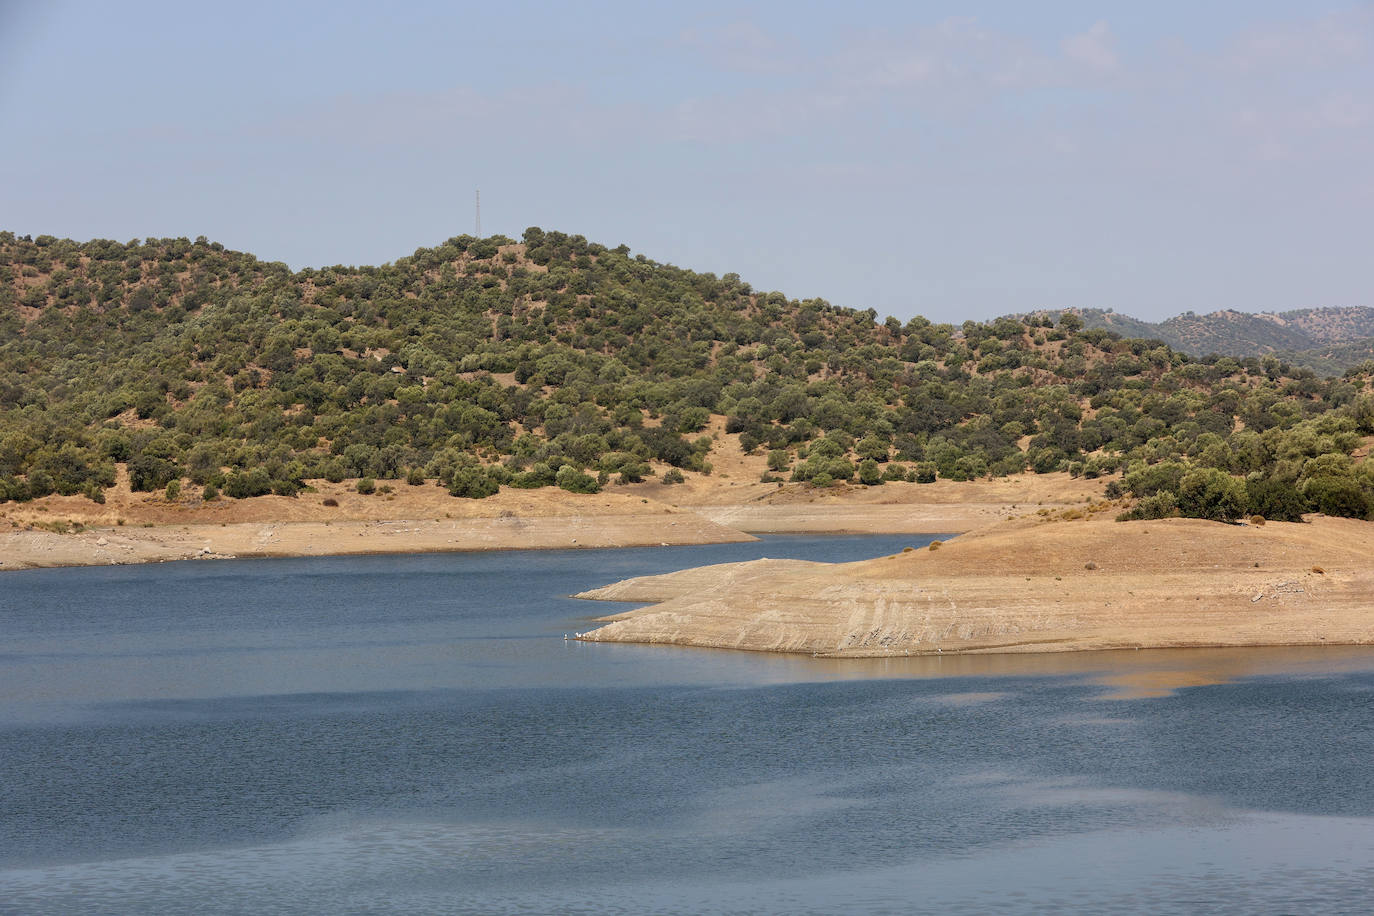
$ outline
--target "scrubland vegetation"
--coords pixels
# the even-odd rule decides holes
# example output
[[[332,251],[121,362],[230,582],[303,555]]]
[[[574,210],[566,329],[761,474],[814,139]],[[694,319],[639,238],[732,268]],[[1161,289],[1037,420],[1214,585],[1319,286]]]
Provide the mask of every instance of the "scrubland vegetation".
[[[711,471],[712,416],[748,451],[766,456],[769,476],[818,486],[954,479],[1064,470],[1091,477],[1111,475],[1110,494],[1138,496],[1131,517],[1294,518],[1309,510],[1368,519],[1374,509],[1374,463],[1364,457],[1364,438],[1374,433],[1373,363],[1328,379],[1270,357],[1187,357],[1156,340],[1125,339],[1069,314],[951,325],[896,319],[753,289],[738,277],[691,272],[569,235],[532,228],[521,239],[458,237],[385,266],[291,270],[198,238],[86,242],[0,233],[0,501],[82,493],[99,502],[124,462],[133,488],[184,500],[298,494],[312,479],[359,480],[358,490],[434,482],[458,497],[484,498],[502,487],[559,487],[580,493],[657,476],[667,482]]]

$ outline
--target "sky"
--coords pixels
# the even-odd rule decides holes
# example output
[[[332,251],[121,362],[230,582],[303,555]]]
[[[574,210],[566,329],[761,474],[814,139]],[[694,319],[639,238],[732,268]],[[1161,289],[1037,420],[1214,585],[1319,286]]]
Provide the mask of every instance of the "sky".
[[[1146,319],[1225,308],[1253,311],[1374,303],[1374,3],[1205,0],[1138,2],[713,2],[449,3],[228,3],[0,1],[0,230],[78,238],[206,237],[294,267],[385,263],[475,229],[474,195],[481,190],[481,231],[518,238],[527,226],[563,231],[693,270],[738,274],[755,287],[908,319],[917,314],[954,323],[1040,308],[1108,308]]]

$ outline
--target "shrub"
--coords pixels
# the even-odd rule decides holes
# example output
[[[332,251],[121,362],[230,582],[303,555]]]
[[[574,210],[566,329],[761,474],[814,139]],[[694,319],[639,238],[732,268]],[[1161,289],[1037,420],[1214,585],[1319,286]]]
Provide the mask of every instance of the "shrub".
[[[835,480],[849,481],[854,476],[855,466],[846,458],[833,458],[825,462],[823,472]]]
[[[818,456],[826,458],[837,458],[843,455],[844,451],[842,447],[835,439],[827,437],[819,439],[812,443],[808,453],[809,456]]]
[[[1247,498],[1245,483],[1216,468],[1199,468],[1189,472],[1181,478],[1178,499],[1179,510],[1184,516],[1223,521],[1233,521],[1246,512]]]
[[[1042,447],[1031,451],[1028,456],[1032,470],[1038,474],[1052,473],[1058,470],[1064,462],[1061,454],[1055,450],[1047,447]]]
[[[651,473],[651,469],[648,464],[641,462],[634,462],[622,466],[619,478],[621,483],[637,483],[641,482]]]
[[[681,484],[685,482],[685,478],[682,472],[676,468],[671,468],[662,475],[661,481],[665,484]]]
[[[271,481],[265,471],[259,467],[249,471],[236,471],[229,476],[224,485],[224,494],[236,499],[250,498],[267,494],[271,492]],[[207,490],[211,488],[207,484]]]
[[[596,478],[577,469],[571,465],[566,464],[561,466],[556,475],[555,481],[558,487],[569,492],[587,494],[599,492],[600,488]]]
[[[1295,480],[1253,475],[1247,479],[1247,513],[1275,521],[1298,522],[1306,510],[1306,502],[1298,491]]]
[[[339,505],[338,500],[333,497],[327,497],[323,499],[322,504],[327,507],[338,507]]]
[[[684,433],[691,432],[698,432],[706,428],[710,419],[709,411],[701,407],[688,407],[679,414],[677,426],[679,431]]]
[[[181,483],[179,479],[174,479],[166,484],[164,496],[167,501],[174,501],[179,498],[181,491]]]
[[[27,478],[27,486],[30,498],[38,499],[53,493],[55,488],[51,477],[45,470],[37,469],[30,472]]]
[[[1123,478],[1124,487],[1138,497],[1148,497],[1162,491],[1180,492],[1182,479],[1188,468],[1180,462],[1172,461],[1162,461],[1152,465],[1137,464]]]
[[[172,480],[180,476],[181,469],[174,463],[165,459],[147,455],[141,455],[132,459],[128,464],[131,489],[137,492],[151,492],[163,488]]]
[[[27,482],[11,477],[0,476],[0,503],[10,500],[18,502],[26,501],[31,498]]]
[[[356,483],[356,490],[359,494],[366,495],[370,495],[376,493],[376,486],[375,479],[371,477],[363,477]]]
[[[450,495],[461,498],[480,499],[493,495],[499,491],[499,485],[495,479],[482,468],[476,467],[467,467],[454,472],[449,488]]]
[[[1312,510],[1331,516],[1365,519],[1369,517],[1372,508],[1370,495],[1353,475],[1324,475],[1307,479],[1302,486],[1302,493]]]
[[[599,469],[611,473],[615,473],[619,471],[626,465],[638,462],[638,457],[632,453],[624,451],[608,451],[601,455],[598,462]]]
[[[1146,520],[1172,517],[1178,514],[1177,500],[1174,494],[1168,491],[1162,491],[1140,500],[1134,508],[1118,517],[1118,520]]]
[[[860,440],[855,446],[855,452],[862,459],[871,459],[881,462],[887,462],[890,453],[889,444],[875,435],[869,435]]]
[[[556,484],[556,472],[547,462],[538,462],[527,471],[512,476],[509,485],[515,488],[524,489],[535,489]]]
[[[652,457],[678,467],[689,467],[701,459],[694,453],[691,445],[681,436],[671,431],[660,427],[640,430],[638,436],[649,450]]]

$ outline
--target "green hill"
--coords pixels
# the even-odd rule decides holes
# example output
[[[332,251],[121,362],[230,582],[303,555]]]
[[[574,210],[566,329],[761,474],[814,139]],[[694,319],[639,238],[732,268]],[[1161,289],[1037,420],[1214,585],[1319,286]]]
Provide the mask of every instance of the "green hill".
[[[0,500],[83,492],[98,500],[124,462],[137,490],[187,486],[182,498],[296,493],[316,478],[437,479],[456,496],[483,496],[502,486],[593,490],[667,469],[709,474],[712,440],[701,433],[717,414],[746,450],[765,449],[777,473],[810,482],[954,479],[1062,469],[1090,475],[1166,465],[1163,484],[1126,480],[1140,496],[1174,493],[1182,511],[1198,514],[1220,476],[1260,475],[1306,487],[1314,475],[1348,480],[1367,495],[1366,470],[1345,458],[1374,426],[1367,374],[1326,381],[1268,359],[1188,358],[1155,341],[1119,338],[1072,315],[954,326],[895,319],[753,289],[737,276],[691,272],[561,233],[529,229],[521,239],[458,237],[380,267],[335,267],[294,271],[198,238],[86,242],[0,233]],[[1309,472],[1306,462],[1325,454],[1344,460]]]

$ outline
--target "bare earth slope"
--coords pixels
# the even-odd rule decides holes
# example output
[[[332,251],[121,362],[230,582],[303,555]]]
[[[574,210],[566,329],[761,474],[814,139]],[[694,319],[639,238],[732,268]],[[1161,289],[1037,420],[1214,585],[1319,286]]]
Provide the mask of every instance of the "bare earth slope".
[[[204,501],[196,496],[169,502],[161,493],[132,493],[124,469],[102,505],[80,496],[51,496],[23,504],[0,504],[0,571],[39,566],[95,565],[254,556],[296,556],[506,549],[614,547],[719,543],[751,540],[751,532],[954,533],[1041,507],[1062,508],[1083,504],[1101,491],[1101,482],[1070,478],[1067,474],[1025,475],[1000,480],[814,489],[802,484],[758,484],[764,458],[722,450],[727,471],[713,476],[693,475],[685,485],[650,483],[612,486],[597,495],[572,494],[556,488],[510,490],[484,500],[456,499],[431,481],[421,487],[394,482],[390,492],[361,496],[352,482],[311,481],[314,490],[293,498],[274,496]]]
[[[618,494],[573,495],[557,489],[505,491],[485,500],[454,499],[438,487],[398,487],[394,494],[365,497],[345,486],[318,482],[322,492],[291,498],[273,496],[190,505],[168,503],[158,495],[129,493],[126,485],[114,488],[103,507],[81,497],[52,497],[0,511],[0,571],[30,567],[96,565],[239,557],[336,555],[512,549],[645,546],[752,541],[752,536],[660,502]]]
[[[759,563],[672,574],[587,593],[581,597],[663,601],[654,606],[621,614],[582,638],[844,656],[874,656],[945,652],[1035,652],[1109,648],[1372,643],[1374,632],[1374,523],[1316,517],[1310,524],[1228,525],[1185,519],[1131,523],[1080,521],[1037,524],[1016,520],[958,538],[939,548],[841,565]]]

